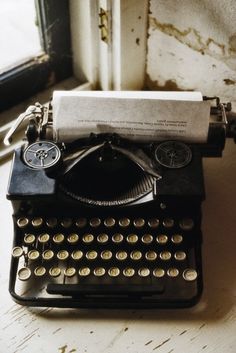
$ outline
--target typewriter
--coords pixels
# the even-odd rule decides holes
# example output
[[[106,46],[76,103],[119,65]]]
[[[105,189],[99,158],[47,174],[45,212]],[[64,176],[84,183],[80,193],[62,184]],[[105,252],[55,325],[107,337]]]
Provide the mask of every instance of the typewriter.
[[[23,146],[15,150],[7,195],[13,206],[14,237],[10,272],[9,291],[14,300],[22,305],[33,306],[97,308],[178,308],[192,306],[199,300],[203,287],[201,251],[202,238],[201,227],[201,204],[205,197],[202,163],[202,157],[221,157],[226,137],[235,137],[236,119],[232,116],[230,103],[221,103],[218,97],[204,97],[210,104],[210,117],[207,139],[204,143],[183,142],[179,139],[134,141],[115,132],[89,133],[72,141],[58,141],[53,132],[54,113],[51,104],[30,106],[19,118],[4,140],[9,143],[15,130],[24,119],[28,119],[25,140]]]

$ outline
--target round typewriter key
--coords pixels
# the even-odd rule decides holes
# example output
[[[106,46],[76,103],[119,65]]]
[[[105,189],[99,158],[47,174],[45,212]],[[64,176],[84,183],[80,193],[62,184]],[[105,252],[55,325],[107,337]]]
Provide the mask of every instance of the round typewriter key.
[[[68,251],[66,250],[60,250],[57,254],[57,258],[60,260],[64,261],[64,260],[68,259],[69,255]]]
[[[100,218],[92,218],[89,223],[91,227],[96,228],[100,226],[101,222]]]
[[[49,273],[51,277],[56,277],[60,276],[61,272],[60,268],[58,267],[52,267],[49,269]]]
[[[22,256],[23,255],[23,251],[22,247],[17,246],[13,248],[12,251],[12,255],[14,258],[18,258]]]
[[[97,241],[100,243],[107,243],[109,239],[108,235],[104,233],[102,233],[97,236]]]
[[[138,236],[135,234],[129,234],[126,239],[129,244],[136,244],[138,241]]]
[[[48,249],[49,250],[45,250],[42,255],[42,258],[47,261],[51,260],[54,256],[54,252],[53,251]]]
[[[157,256],[157,253],[154,251],[148,251],[147,253],[146,251],[145,257],[147,260],[152,261],[156,260]]]
[[[71,255],[72,259],[76,261],[80,260],[83,256],[83,252],[80,250],[76,250],[74,251],[73,251]]]
[[[123,219],[122,217],[119,221],[119,226],[123,228],[125,228],[129,226],[130,224],[130,219],[125,217]]]
[[[57,244],[61,244],[64,240],[64,235],[62,233],[58,233],[54,235],[53,238],[53,242]]]
[[[183,240],[183,236],[179,234],[175,234],[171,237],[171,241],[175,244],[180,244]]]
[[[163,221],[163,226],[166,228],[172,228],[174,225],[174,220],[170,218],[165,218]]]
[[[194,222],[193,219],[189,218],[183,218],[179,223],[180,228],[183,230],[188,231],[192,230],[194,226]]]
[[[145,224],[145,220],[142,218],[138,218],[134,220],[133,223],[136,228],[142,228]]]
[[[168,242],[168,238],[167,235],[163,234],[161,234],[157,236],[156,239],[157,242],[162,245],[166,244]]]
[[[20,269],[19,268],[18,275],[19,280],[24,281],[28,280],[31,276],[31,270],[29,268],[25,267],[24,267]]]
[[[70,218],[65,218],[61,221],[61,225],[63,228],[67,228],[71,227],[72,223],[72,219]]]
[[[150,234],[144,234],[142,237],[142,241],[144,244],[148,244],[152,243],[153,239],[153,236]]]
[[[135,270],[132,268],[128,268],[130,267],[126,268],[123,270],[123,275],[126,277],[133,277],[135,273]]]
[[[70,278],[74,276],[76,273],[76,271],[74,267],[68,267],[70,268],[66,268],[64,271],[64,274],[65,276]]]
[[[116,222],[114,218],[110,217],[108,219],[107,217],[104,221],[104,225],[109,228],[114,226]]]
[[[193,281],[197,279],[197,271],[193,269],[187,269],[185,270],[184,270],[183,274],[183,278],[187,281]]]
[[[131,259],[136,261],[141,259],[142,257],[142,253],[140,251],[136,250],[134,251],[132,251],[130,255],[130,257]]]
[[[38,259],[40,255],[39,251],[35,250],[30,250],[28,253],[28,258],[31,260],[36,260]]]
[[[44,276],[46,274],[46,270],[45,267],[41,266],[39,266],[35,268],[34,271],[35,276],[40,277]]]
[[[148,226],[151,228],[157,228],[159,225],[159,219],[155,218],[151,219],[148,221]]]
[[[48,242],[50,238],[49,234],[45,233],[44,234],[40,234],[38,238],[39,243],[40,243],[44,244]]]
[[[183,251],[177,251],[176,253],[175,251],[174,257],[176,260],[181,261],[185,260],[186,258],[186,253]]]
[[[160,268],[155,268],[153,271],[153,276],[158,278],[162,278],[165,274],[165,273],[164,269]]]
[[[79,238],[78,234],[74,233],[72,233],[68,235],[67,239],[68,243],[72,244],[76,244],[78,242]]]
[[[95,268],[93,272],[95,276],[100,277],[104,276],[105,274],[105,269],[102,267],[98,267],[96,268]]]
[[[112,236],[112,241],[115,243],[121,243],[123,240],[123,235],[119,233],[117,233]]]
[[[95,250],[91,250],[93,251],[88,251],[86,254],[86,258],[89,260],[95,260],[96,259],[98,254],[97,253]]]
[[[167,270],[167,274],[168,276],[173,278],[178,276],[179,272],[180,271],[176,268],[170,268]]]
[[[33,218],[31,222],[33,226],[33,227],[37,228],[42,226],[43,222],[43,219],[40,217],[36,217],[38,218]]]
[[[53,228],[57,226],[57,219],[55,218],[48,218],[50,219],[46,220],[46,224],[49,228]]]
[[[120,269],[116,267],[113,267],[108,270],[108,275],[111,277],[117,277],[120,273]]]
[[[22,217],[23,218],[19,218],[17,221],[17,226],[20,228],[25,228],[29,223],[29,222],[28,218]]]
[[[76,221],[76,226],[79,228],[83,228],[87,225],[87,221],[86,218],[78,218]]]
[[[79,269],[79,275],[85,277],[89,275],[90,273],[90,268],[86,267],[83,267]]]
[[[84,243],[88,244],[92,242],[94,240],[94,236],[93,235],[88,233],[89,234],[84,234],[82,239]]]
[[[112,252],[109,250],[104,250],[103,252],[102,250],[101,257],[103,260],[110,260],[112,257]]]
[[[117,261],[118,260],[123,261],[127,259],[127,253],[124,251],[118,251],[116,254]]]
[[[148,277],[150,274],[150,270],[147,268],[140,268],[138,271],[139,276],[142,277]]]
[[[35,241],[35,236],[32,234],[26,234],[24,237],[24,243],[30,245],[28,244],[33,244]]]
[[[162,261],[163,260],[166,261],[171,259],[171,253],[168,251],[164,251],[160,253],[160,257]]]

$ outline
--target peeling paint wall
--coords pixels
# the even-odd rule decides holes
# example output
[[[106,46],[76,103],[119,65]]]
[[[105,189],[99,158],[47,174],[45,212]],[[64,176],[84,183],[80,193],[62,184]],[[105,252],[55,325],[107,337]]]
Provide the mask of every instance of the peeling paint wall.
[[[200,90],[205,95],[218,95],[227,99],[236,100],[236,0],[216,0],[212,1],[206,0],[150,0],[147,53],[146,82],[146,88],[154,90]]]

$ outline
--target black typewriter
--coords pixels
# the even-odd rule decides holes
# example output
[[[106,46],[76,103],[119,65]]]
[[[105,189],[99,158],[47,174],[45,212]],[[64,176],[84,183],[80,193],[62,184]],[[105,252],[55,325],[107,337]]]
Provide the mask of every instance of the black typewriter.
[[[207,144],[189,144],[173,140],[145,143],[135,143],[116,134],[92,134],[69,143],[56,143],[48,131],[50,126],[51,112],[50,106],[37,104],[30,107],[19,119],[29,118],[25,144],[15,151],[7,196],[13,207],[14,239],[12,253],[9,290],[14,300],[20,304],[32,306],[122,308],[187,307],[195,304],[199,299],[203,289],[201,250],[202,241],[201,224],[201,204],[205,197],[202,163],[202,157],[217,157],[221,156],[226,136],[235,137],[236,121],[228,117],[231,109],[229,104],[221,104],[218,98],[210,111],[215,120],[210,123]],[[15,127],[5,139],[9,139]]]

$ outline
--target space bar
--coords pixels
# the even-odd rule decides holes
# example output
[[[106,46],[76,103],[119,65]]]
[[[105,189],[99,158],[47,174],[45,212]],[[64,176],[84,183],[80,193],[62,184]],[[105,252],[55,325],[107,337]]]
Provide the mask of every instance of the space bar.
[[[160,284],[158,285],[137,285],[135,284],[127,286],[128,285],[104,285],[82,284],[81,285],[75,284],[57,284],[49,283],[47,286],[47,292],[50,294],[58,294],[67,296],[86,295],[139,295],[139,296],[159,294],[164,292],[164,286]]]

